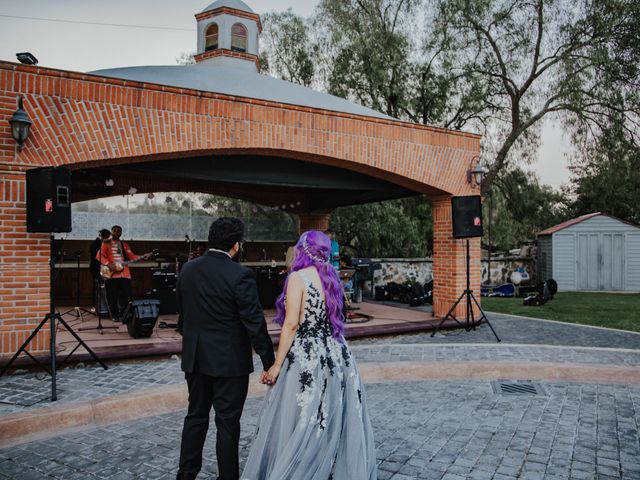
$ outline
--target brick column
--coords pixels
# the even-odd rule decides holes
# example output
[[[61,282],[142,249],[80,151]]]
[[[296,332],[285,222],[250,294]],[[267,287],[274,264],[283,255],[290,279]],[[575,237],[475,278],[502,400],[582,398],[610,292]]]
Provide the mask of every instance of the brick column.
[[[434,279],[433,308],[435,317],[443,317],[466,287],[466,239],[454,239],[452,233],[452,220],[451,197],[438,197],[431,200],[433,212],[433,230],[434,234],[433,247],[433,275]],[[480,301],[481,265],[480,238],[470,238],[470,284],[476,298]],[[466,303],[463,299],[453,314],[458,318],[465,318],[466,312]],[[474,306],[474,314],[479,314],[478,308]]]
[[[299,234],[309,230],[313,230],[324,231],[329,228],[329,224],[331,212],[329,211],[317,211],[313,212],[301,213],[298,215],[299,219]]]
[[[26,233],[26,200],[25,175],[21,173],[0,173],[0,356],[11,356],[21,345],[49,310],[49,235]],[[47,325],[31,343],[28,351],[35,353],[49,351],[49,329]]]

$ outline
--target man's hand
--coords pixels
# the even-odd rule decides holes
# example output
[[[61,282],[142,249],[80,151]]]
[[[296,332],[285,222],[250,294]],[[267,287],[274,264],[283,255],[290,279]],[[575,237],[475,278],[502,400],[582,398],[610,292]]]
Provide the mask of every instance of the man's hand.
[[[261,379],[261,383],[269,385],[275,385],[280,372],[281,368],[280,366],[274,364],[270,369],[262,374]]]

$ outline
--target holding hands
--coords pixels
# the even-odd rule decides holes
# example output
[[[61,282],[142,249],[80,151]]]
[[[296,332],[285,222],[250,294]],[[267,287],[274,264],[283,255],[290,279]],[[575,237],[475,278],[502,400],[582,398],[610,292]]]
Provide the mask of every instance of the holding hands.
[[[280,372],[281,367],[275,364],[267,371],[265,371],[261,374],[260,383],[272,386],[275,385]]]

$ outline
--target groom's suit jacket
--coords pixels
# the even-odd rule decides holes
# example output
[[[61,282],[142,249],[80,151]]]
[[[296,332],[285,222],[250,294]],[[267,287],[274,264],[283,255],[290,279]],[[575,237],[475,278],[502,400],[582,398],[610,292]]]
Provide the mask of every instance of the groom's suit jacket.
[[[252,346],[260,357],[265,371],[274,363],[274,350],[259,300],[255,278],[251,270],[235,262],[223,252],[210,252],[185,264],[180,271],[177,284],[177,297],[179,317],[178,328],[183,335],[182,370],[191,373],[195,372],[218,377],[227,377],[247,375],[253,371]]]

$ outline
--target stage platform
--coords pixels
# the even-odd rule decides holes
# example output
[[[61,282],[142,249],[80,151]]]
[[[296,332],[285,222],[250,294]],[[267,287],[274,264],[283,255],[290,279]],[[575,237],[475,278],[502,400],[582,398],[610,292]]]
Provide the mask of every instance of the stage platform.
[[[136,358],[161,355],[181,354],[181,337],[174,328],[160,328],[161,322],[176,324],[178,315],[161,315],[150,338],[135,339],[128,335],[126,325],[103,318],[102,324],[105,328],[101,333],[95,328],[98,322],[96,316],[85,314],[82,321],[71,312],[62,316],[79,336],[104,360]],[[434,329],[438,321],[427,308],[423,307],[419,309],[365,301],[354,306],[360,308],[355,312],[365,314],[372,319],[357,318],[347,323],[345,335],[347,339],[371,336],[379,336],[422,331]],[[63,327],[58,326],[57,343],[58,360],[63,360],[75,347],[77,342]],[[269,310],[265,312],[270,333],[276,345],[279,337],[280,327],[272,321],[275,310]],[[70,359],[74,362],[92,360],[81,346]],[[28,365],[31,361],[27,358],[22,358],[14,365]],[[59,309],[63,313],[71,308],[67,307]]]

